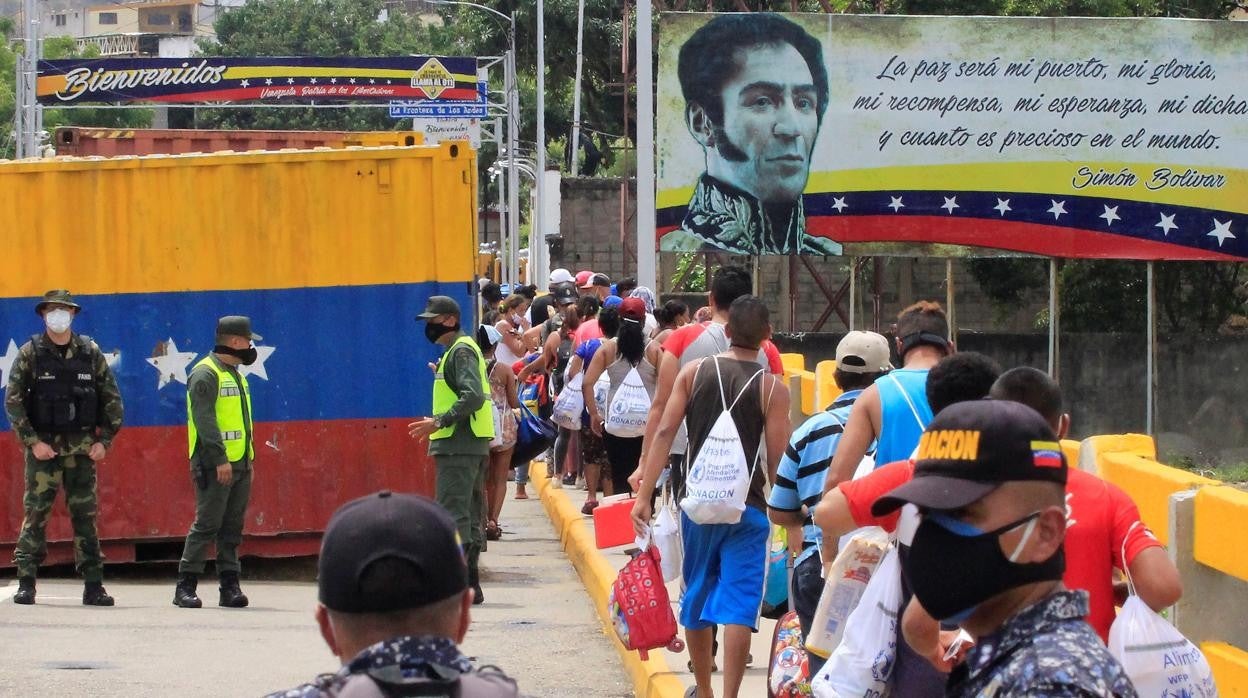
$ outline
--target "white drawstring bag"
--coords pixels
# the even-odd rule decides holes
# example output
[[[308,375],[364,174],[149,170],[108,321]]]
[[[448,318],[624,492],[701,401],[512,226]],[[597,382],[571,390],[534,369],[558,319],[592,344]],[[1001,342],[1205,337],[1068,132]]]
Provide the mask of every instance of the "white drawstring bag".
[[[1200,649],[1183,635],[1170,623],[1152,610],[1137,594],[1128,569],[1124,570],[1127,576],[1130,595],[1111,627],[1108,642],[1109,651],[1122,665],[1141,698],[1168,698],[1172,696],[1185,696],[1193,698],[1215,698],[1218,694],[1210,666]],[[1125,565],[1125,539],[1122,559]],[[1137,521],[1132,528],[1141,524]]]
[[[609,409],[605,418],[605,429],[607,433],[620,438],[632,438],[644,436],[652,402],[650,394],[646,389],[636,366],[632,366],[610,400]]]
[[[727,400],[717,357],[712,357],[719,383],[722,410],[689,466],[686,481],[686,495],[680,503],[681,508],[692,521],[699,524],[734,524],[740,521],[758,457],[762,449],[762,441],[753,465],[749,462],[743,448],[740,435],[732,415],[732,410],[747,391],[753,388],[755,379],[763,374],[762,368],[748,380],[730,405]]]
[[[577,374],[566,384],[553,405],[552,421],[557,425],[566,429],[574,431],[580,430],[582,426],[582,413],[584,409],[584,398],[582,390],[584,372]]]
[[[600,415],[605,415],[607,410],[607,398],[609,394],[610,386],[610,379],[608,373],[604,370],[595,383],[593,389],[593,396]]]
[[[867,696],[883,698],[889,695],[889,682],[897,655],[897,632],[902,597],[900,565],[896,545],[892,544],[873,574],[858,604],[848,617],[840,643],[812,682],[812,693],[818,698],[856,698]]]

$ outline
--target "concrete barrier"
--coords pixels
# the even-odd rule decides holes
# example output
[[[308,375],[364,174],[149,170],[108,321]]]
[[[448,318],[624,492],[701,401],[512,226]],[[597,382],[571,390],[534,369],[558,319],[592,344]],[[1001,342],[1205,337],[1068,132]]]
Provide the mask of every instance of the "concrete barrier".
[[[825,410],[842,392],[836,382],[834,376],[837,365],[836,360],[825,360],[817,363],[815,372],[816,382],[815,412]]]
[[[807,371],[800,372],[801,392],[801,399],[800,403],[803,414],[807,416],[813,415],[819,408],[816,407],[817,403],[817,382],[815,373]]]
[[[798,353],[781,353],[781,359],[782,365],[786,372],[790,370],[797,371],[801,371],[805,370],[805,355]]]
[[[1201,648],[1212,668],[1221,698],[1248,697],[1248,653],[1224,643],[1218,642],[1202,643]]]
[[[1137,505],[1144,523],[1151,528],[1163,544],[1169,545],[1170,497],[1175,493],[1220,483],[1193,473],[1162,465],[1151,459],[1130,453],[1108,453],[1100,456],[1100,476],[1119,486],[1130,495]]]
[[[1131,453],[1155,460],[1157,456],[1155,443],[1152,437],[1147,435],[1130,433],[1118,435],[1100,435],[1089,437],[1081,442],[1077,467],[1082,470],[1103,476],[1101,469],[1101,458],[1110,453]]]
[[[1245,556],[1240,537],[1248,531],[1248,492],[1229,486],[1214,486],[1201,488],[1195,496],[1195,527],[1194,556],[1197,561],[1230,576],[1243,580],[1248,580],[1248,556]],[[1241,598],[1248,607],[1248,593]],[[1248,640],[1248,622],[1244,622],[1245,632]],[[1242,646],[1248,646],[1247,640]]]

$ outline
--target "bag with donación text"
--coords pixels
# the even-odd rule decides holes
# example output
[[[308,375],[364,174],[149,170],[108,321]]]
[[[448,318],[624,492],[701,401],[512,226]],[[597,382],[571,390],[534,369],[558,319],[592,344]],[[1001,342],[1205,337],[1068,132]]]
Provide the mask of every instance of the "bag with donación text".
[[[582,425],[581,414],[584,409],[584,399],[582,391],[584,373],[581,372],[568,381],[554,402],[552,420],[556,425],[572,431],[579,431]]]
[[[609,409],[605,418],[605,429],[607,433],[620,438],[634,438],[644,435],[652,402],[636,366],[633,366],[628,372],[610,401]]]
[[[755,379],[763,375],[762,368],[748,380],[730,405],[725,395],[718,357],[713,357],[723,409],[689,466],[686,482],[686,495],[679,505],[692,521],[699,524],[734,524],[739,522],[744,511],[746,499],[758,458],[757,453],[753,466],[747,459],[736,424],[732,416],[732,410],[747,391],[753,388]],[[760,439],[759,453],[763,447]]]

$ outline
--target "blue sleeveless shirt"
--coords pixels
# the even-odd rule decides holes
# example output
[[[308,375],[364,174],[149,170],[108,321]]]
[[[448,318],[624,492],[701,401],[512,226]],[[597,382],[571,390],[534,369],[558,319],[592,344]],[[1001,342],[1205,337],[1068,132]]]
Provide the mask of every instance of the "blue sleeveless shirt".
[[[925,392],[928,369],[897,369],[875,381],[881,402],[881,427],[876,454],[877,467],[893,462],[909,459],[918,445],[921,434],[933,417]]]

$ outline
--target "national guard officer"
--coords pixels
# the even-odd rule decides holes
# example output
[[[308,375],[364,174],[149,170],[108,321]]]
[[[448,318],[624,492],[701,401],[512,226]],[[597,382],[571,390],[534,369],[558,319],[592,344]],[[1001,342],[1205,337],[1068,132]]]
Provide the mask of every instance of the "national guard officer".
[[[71,332],[71,323],[81,309],[67,290],[48,291],[34,309],[44,320],[46,331],[33,337],[21,347],[10,372],[5,400],[6,413],[16,435],[25,448],[24,522],[13,554],[20,586],[13,599],[16,604],[35,604],[35,572],[46,556],[45,530],[58,489],[64,487],[73,530],[76,567],[85,580],[83,605],[111,606],[115,603],[102,586],[103,560],[96,529],[97,504],[96,466],[105,456],[122,425],[123,407],[118,385],[103,353],[91,338]]]
[[[417,319],[426,323],[425,332],[428,340],[446,349],[436,367],[432,404],[433,415],[409,424],[409,434],[416,439],[429,436],[429,452],[436,464],[436,500],[451,513],[457,524],[467,557],[469,582],[475,594],[474,603],[483,603],[478,570],[479,556],[484,547],[484,481],[490,442],[494,435],[492,404],[489,400],[489,381],[486,363],[475,340],[463,333],[460,327],[461,312],[457,303],[448,296],[433,296]]]
[[[253,419],[248,381],[237,367],[254,363],[258,354],[251,341],[263,338],[252,332],[250,318],[242,316],[227,316],[218,319],[214,352],[196,364],[188,378],[187,404],[189,453],[196,498],[196,515],[185,542],[173,604],[185,608],[199,608],[203,605],[197,594],[198,579],[205,569],[208,548],[215,543],[221,607],[245,608],[250,602],[239,586],[240,564],[238,554],[251,487],[254,456]]]

